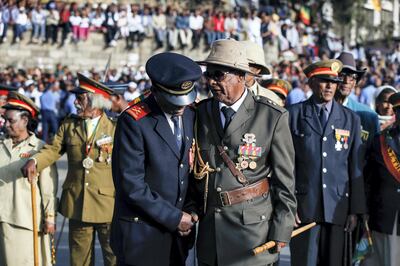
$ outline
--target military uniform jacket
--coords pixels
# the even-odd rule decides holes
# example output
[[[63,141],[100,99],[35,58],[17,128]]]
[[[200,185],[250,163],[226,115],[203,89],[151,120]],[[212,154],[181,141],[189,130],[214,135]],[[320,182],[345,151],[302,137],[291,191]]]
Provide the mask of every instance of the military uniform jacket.
[[[316,221],[344,225],[348,214],[358,214],[366,212],[364,184],[362,172],[364,158],[359,153],[361,148],[360,119],[355,113],[333,101],[332,109],[324,131],[321,126],[312,99],[288,107],[290,115],[290,126],[296,153],[295,161],[296,195],[298,203],[298,214],[301,221],[305,223]]]
[[[247,88],[255,95],[258,96],[262,96],[267,98],[273,102],[274,103],[280,105],[278,106],[282,106],[284,105],[282,100],[277,94],[270,90],[261,86],[256,80],[252,87]]]
[[[37,160],[37,167],[39,171],[58,160],[66,152],[68,161],[68,170],[66,179],[62,187],[63,190],[60,202],[59,211],[65,217],[85,222],[96,223],[106,223],[111,222],[113,213],[115,191],[112,178],[111,165],[106,162],[106,154],[102,154],[104,162],[99,162],[100,149],[95,143],[90,152],[89,157],[93,159],[94,164],[91,169],[85,170],[82,164],[82,162],[86,156],[86,151],[87,137],[85,120],[75,116],[70,116],[63,121],[50,145],[45,145],[43,149],[33,157]],[[103,114],[98,123],[97,130],[94,136],[94,143],[98,140],[108,136],[113,138],[116,124]]]
[[[30,156],[34,154],[43,147],[44,142],[40,140],[33,134],[27,139],[13,148],[12,140],[8,138],[0,141],[0,221],[30,230],[33,230],[32,221],[31,190],[31,186],[27,179],[22,176],[21,169]],[[37,220],[38,229],[41,230],[42,223],[46,217],[50,220],[54,222],[55,215],[57,207],[57,183],[58,179],[57,170],[54,164],[41,170],[38,178],[36,200],[36,207],[38,215]]]
[[[188,185],[189,165],[189,150],[192,144],[194,112],[187,106],[182,117],[183,131],[183,137],[182,152],[179,151],[175,138],[164,114],[158,106],[152,95],[144,101],[148,112],[142,113],[143,117],[136,120],[125,111],[120,117],[117,125],[113,157],[113,175],[116,191],[115,211],[111,231],[111,245],[116,256],[126,264],[149,266],[169,266],[171,246],[173,238],[177,236],[177,228],[182,216],[182,210]],[[136,105],[131,108],[137,110]]]
[[[380,136],[377,136],[374,140],[373,144],[372,155],[368,163],[367,170],[368,168],[367,182],[368,192],[369,222],[371,229],[386,234],[392,234],[394,225],[396,212],[400,214],[400,183],[388,170],[388,168],[383,159],[381,148],[381,143]],[[381,133],[386,135],[386,143],[394,152],[398,159],[400,156],[400,131],[398,127],[393,127],[384,131]],[[400,235],[400,224],[397,224],[397,235]],[[400,218],[397,222],[400,223]]]
[[[294,151],[288,124],[288,113],[283,109],[275,105],[264,97],[255,97],[249,92],[224,133],[220,118],[219,103],[213,99],[209,99],[200,103],[197,110],[197,139],[202,158],[216,171],[209,175],[207,205],[205,214],[203,207],[203,198],[206,180],[193,180],[194,193],[189,195],[195,197],[197,212],[200,216],[200,220],[197,243],[198,260],[209,265],[214,265],[216,258],[219,265],[250,265],[254,266],[265,265],[273,262],[277,259],[277,255],[266,252],[256,256],[252,255],[252,249],[270,240],[289,242],[293,227],[296,204],[294,193]],[[258,164],[254,170],[246,169],[241,171],[251,183],[268,178],[270,185],[270,191],[258,197],[230,206],[222,206],[219,195],[219,191],[227,191],[242,187],[224,163],[216,146],[223,145],[232,162],[238,162],[238,147],[244,144],[243,139],[245,133],[255,133],[256,140],[255,144],[263,149],[260,157],[254,160]]]

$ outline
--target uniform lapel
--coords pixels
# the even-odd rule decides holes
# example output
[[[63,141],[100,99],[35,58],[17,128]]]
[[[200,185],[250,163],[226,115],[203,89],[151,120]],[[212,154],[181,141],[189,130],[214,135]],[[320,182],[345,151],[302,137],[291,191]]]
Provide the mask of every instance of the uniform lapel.
[[[181,155],[178,149],[178,147],[175,138],[164,114],[158,106],[154,99],[150,99],[152,100],[149,103],[150,107],[152,110],[151,114],[152,116],[156,121],[155,128],[154,127],[155,130],[158,134],[166,143],[171,150],[178,159],[180,159]]]
[[[181,158],[185,158],[186,155],[192,143],[191,144],[193,137],[193,121],[189,118],[191,118],[191,111],[187,109],[190,107],[187,107],[183,115],[182,119],[183,123],[184,134],[183,151],[184,149],[183,157]]]
[[[77,124],[74,130],[75,130],[76,134],[81,138],[84,143],[85,141],[86,143],[87,139],[86,127],[84,119],[78,119]]]
[[[213,122],[212,124],[216,126],[216,130],[220,138],[221,139],[222,139],[224,135],[224,131],[222,125],[221,119],[219,106],[219,102],[214,99],[212,101],[211,112],[212,110],[212,118]]]
[[[310,99],[306,101],[304,105],[304,118],[311,128],[320,135],[322,136],[323,132],[322,128],[320,123],[316,112],[315,111],[314,104],[313,104],[311,99]]]
[[[247,120],[251,118],[252,111],[254,108],[254,100],[251,93],[248,93],[245,99],[230,123],[226,129],[226,131],[224,137],[227,137],[233,134],[235,131],[243,126]]]
[[[341,121],[341,117],[342,112],[341,107],[337,102],[333,100],[332,105],[332,109],[325,128],[324,135],[327,136],[333,133],[336,127],[337,128],[343,127]]]
[[[9,157],[12,157],[12,142],[11,138],[7,138],[6,140],[5,138],[3,142],[5,147],[9,154]]]

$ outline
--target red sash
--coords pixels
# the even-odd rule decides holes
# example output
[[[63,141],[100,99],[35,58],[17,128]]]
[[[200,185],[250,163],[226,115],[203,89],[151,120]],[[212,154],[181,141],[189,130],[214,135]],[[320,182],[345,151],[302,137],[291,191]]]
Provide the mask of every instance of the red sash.
[[[390,173],[396,180],[396,181],[400,183],[400,163],[395,153],[392,148],[389,147],[386,143],[385,137],[383,133],[380,137],[380,143],[381,153],[383,157],[384,162],[387,168],[387,169]]]

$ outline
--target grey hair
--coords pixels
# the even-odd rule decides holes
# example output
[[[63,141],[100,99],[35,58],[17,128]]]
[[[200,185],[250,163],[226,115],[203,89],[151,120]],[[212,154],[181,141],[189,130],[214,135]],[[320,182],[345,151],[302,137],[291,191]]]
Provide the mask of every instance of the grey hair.
[[[96,108],[100,109],[104,111],[106,110],[110,110],[112,106],[112,103],[110,99],[107,99],[103,97],[104,96],[98,94],[88,93],[87,96],[88,96],[89,104],[92,108]]]

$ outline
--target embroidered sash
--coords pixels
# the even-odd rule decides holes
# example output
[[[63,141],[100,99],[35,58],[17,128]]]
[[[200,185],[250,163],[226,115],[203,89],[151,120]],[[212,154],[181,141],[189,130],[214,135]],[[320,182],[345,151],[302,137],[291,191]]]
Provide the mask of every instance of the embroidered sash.
[[[390,173],[396,180],[396,181],[400,183],[400,163],[395,153],[392,148],[387,145],[386,142],[384,134],[383,133],[380,137],[380,147],[382,156],[387,169]]]

